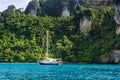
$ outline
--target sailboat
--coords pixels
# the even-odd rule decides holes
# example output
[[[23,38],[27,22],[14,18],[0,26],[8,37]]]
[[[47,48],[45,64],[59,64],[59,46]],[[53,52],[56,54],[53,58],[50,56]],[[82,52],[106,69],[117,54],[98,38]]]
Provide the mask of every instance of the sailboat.
[[[46,59],[44,60],[40,60],[39,63],[41,65],[60,65],[61,63],[61,59],[57,59],[51,58],[48,57],[48,33],[50,32],[46,31]]]

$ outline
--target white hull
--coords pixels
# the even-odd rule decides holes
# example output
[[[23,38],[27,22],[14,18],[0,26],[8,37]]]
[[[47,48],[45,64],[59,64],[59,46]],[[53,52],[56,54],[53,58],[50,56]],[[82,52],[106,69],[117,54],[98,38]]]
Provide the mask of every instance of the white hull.
[[[42,65],[60,65],[60,63],[58,62],[54,62],[44,61],[40,61],[39,64]]]

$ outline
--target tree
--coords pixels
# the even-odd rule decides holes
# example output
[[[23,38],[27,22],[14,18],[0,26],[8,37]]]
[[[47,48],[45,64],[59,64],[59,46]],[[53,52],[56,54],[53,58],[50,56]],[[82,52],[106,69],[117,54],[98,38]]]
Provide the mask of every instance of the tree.
[[[9,5],[11,6],[8,6],[7,10],[10,11],[15,11],[16,9],[17,8],[13,5]]]

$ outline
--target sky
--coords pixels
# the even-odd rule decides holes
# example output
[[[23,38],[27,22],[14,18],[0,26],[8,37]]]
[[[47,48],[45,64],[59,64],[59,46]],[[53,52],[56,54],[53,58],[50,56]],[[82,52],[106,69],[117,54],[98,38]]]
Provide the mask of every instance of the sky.
[[[24,8],[25,9],[28,4],[31,0],[0,0],[0,12],[6,9],[8,9],[6,8],[10,5],[14,5],[17,9],[20,8]]]

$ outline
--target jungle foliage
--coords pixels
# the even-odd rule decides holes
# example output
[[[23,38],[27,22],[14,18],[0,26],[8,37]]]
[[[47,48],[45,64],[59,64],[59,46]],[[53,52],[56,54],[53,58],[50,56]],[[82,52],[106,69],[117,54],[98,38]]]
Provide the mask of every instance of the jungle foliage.
[[[44,40],[44,36],[47,29],[49,32],[49,56],[51,56],[57,58],[61,58],[65,61],[72,62],[78,62],[95,63],[99,63],[100,61],[100,57],[104,55],[109,54],[112,50],[119,49],[120,49],[120,36],[115,33],[116,29],[116,25],[114,19],[114,7],[112,6],[97,6],[86,8],[86,9],[78,5],[78,7],[76,11],[74,11],[72,15],[68,17],[58,17],[57,14],[59,13],[53,14],[50,15],[56,15],[56,17],[37,15],[39,16],[34,16],[27,14],[24,13],[18,10],[13,6],[9,6],[7,10],[1,12],[0,19],[0,62],[35,62],[40,59],[44,57],[44,49],[42,48],[42,44]],[[80,17],[84,14],[93,16],[92,17],[92,24],[91,31],[85,35],[78,29],[80,28],[79,23]],[[52,12],[47,13],[49,14]],[[43,51],[41,54],[42,49]]]

